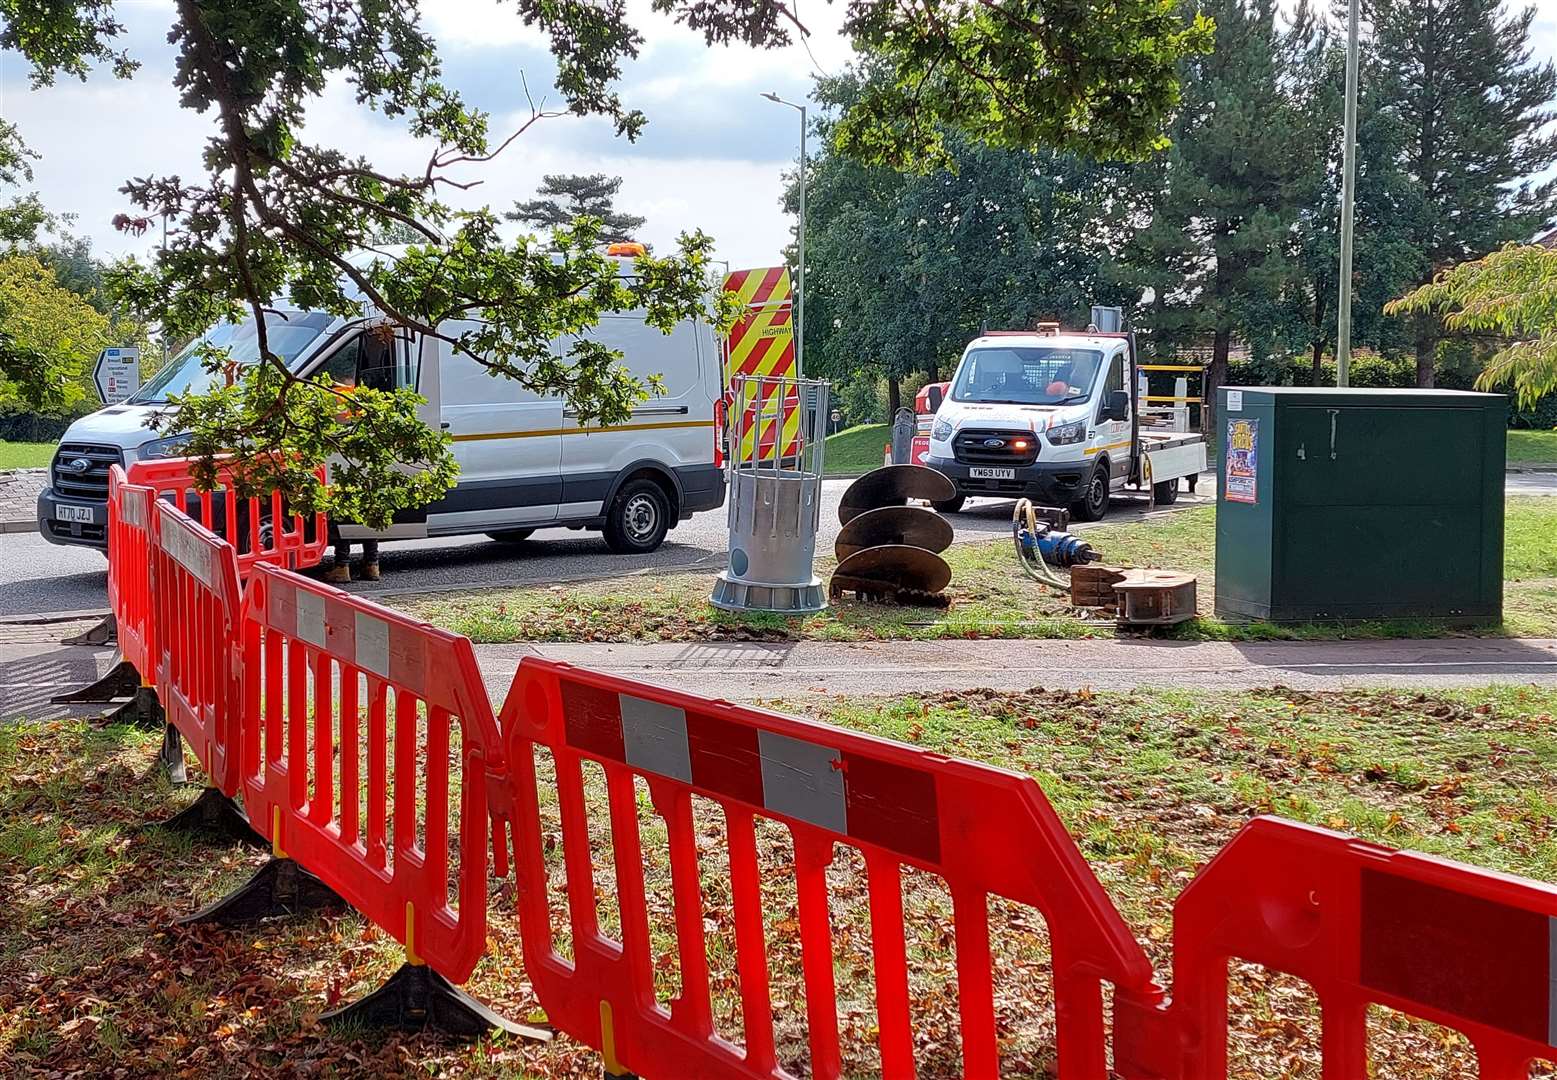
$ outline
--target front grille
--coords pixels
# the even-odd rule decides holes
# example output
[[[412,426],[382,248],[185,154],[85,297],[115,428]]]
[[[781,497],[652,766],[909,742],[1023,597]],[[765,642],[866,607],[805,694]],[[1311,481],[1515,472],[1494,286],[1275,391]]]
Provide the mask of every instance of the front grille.
[[[122,452],[116,447],[93,444],[62,443],[55,456],[51,473],[53,490],[58,496],[97,502],[106,502],[108,494],[109,470],[112,465],[122,464]],[[77,460],[85,460],[88,464],[84,472],[61,467]]]
[[[963,429],[953,438],[953,454],[958,462],[971,465],[1022,466],[1033,464],[1038,455],[1038,438],[1030,432],[987,429]],[[1026,444],[1020,449],[1014,445],[1018,440]],[[999,442],[999,446],[985,446],[987,442]]]

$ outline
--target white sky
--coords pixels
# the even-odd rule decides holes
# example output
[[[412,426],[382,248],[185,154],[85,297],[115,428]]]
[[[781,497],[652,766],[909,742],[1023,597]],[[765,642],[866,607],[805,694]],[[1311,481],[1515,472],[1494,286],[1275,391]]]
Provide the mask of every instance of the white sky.
[[[848,61],[848,48],[837,32],[841,11],[823,0],[800,0],[798,11],[813,31],[809,50],[798,44],[783,50],[707,49],[701,38],[646,12],[647,0],[630,0],[648,40],[640,59],[628,68],[620,89],[626,104],[646,112],[650,124],[637,144],[615,139],[605,121],[567,117],[542,121],[492,164],[472,168],[463,178],[483,180],[480,186],[450,202],[503,208],[532,194],[544,172],[602,172],[625,177],[618,207],[648,217],[643,237],[664,249],[683,230],[700,227],[716,239],[718,256],[737,267],[774,264],[794,222],[780,211],[781,174],[797,157],[799,115],[757,96],[770,89],[795,102],[803,99],[817,70],[835,73]],[[172,52],[165,40],[172,0],[116,0],[127,46],[144,67],[127,83],[100,72],[84,84],[66,79],[42,91],[30,89],[26,64],[15,54],[0,52],[0,115],[16,123],[41,160],[34,164],[35,185],[52,211],[77,214],[75,227],[105,256],[146,250],[155,238],[135,240],[112,230],[112,215],[132,209],[117,189],[128,177],[158,174],[200,175],[199,153],[211,120],[181,109],[169,79]],[[557,101],[545,46],[498,0],[426,0],[425,19],[443,51],[445,75],[473,104],[493,112],[495,133],[527,113],[521,76],[536,97]],[[367,156],[382,168],[419,172],[432,148],[407,137],[402,126],[362,110],[345,91],[331,92],[310,113],[307,138]],[[1557,57],[1557,0],[1538,0],[1533,50],[1539,59]]]

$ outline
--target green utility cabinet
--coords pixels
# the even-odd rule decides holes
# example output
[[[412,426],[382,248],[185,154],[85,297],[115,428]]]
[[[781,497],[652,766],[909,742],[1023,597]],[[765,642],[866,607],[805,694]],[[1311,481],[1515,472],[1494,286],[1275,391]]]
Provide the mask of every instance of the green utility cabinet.
[[[1281,622],[1423,618],[1469,623],[1500,620],[1502,611],[1506,399],[1502,395],[1433,390],[1272,387],[1223,387],[1217,395],[1218,494],[1216,532],[1215,613],[1225,619]]]

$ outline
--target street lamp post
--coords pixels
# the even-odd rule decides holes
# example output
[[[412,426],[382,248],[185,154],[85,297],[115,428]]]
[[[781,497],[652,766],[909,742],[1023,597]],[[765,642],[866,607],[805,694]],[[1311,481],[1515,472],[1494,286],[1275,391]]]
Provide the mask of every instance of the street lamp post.
[[[795,303],[796,378],[803,376],[805,254],[807,135],[807,109],[805,105],[787,101],[771,91],[761,95],[768,100],[796,109],[800,115],[799,219],[797,237],[797,273]]]
[[[1359,30],[1359,0],[1349,0],[1348,34],[1343,129],[1343,163],[1337,339],[1337,387],[1348,387],[1351,345],[1352,272],[1356,164]]]

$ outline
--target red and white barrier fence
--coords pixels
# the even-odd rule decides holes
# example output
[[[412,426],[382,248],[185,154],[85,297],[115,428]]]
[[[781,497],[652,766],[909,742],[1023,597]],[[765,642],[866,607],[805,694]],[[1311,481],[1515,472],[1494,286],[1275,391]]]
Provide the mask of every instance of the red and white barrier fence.
[[[1472,1044],[1483,1080],[1528,1080],[1532,1062],[1557,1060],[1557,887],[1361,841],[1339,833],[1274,818],[1257,818],[1246,825],[1182,893],[1174,909],[1173,1002],[1165,1012],[1122,1017],[1116,1052],[1141,1067],[1138,1075],[1175,1080],[1222,1080],[1228,1076],[1228,963],[1236,958],[1304,979],[1316,996],[1322,1020],[1322,1076],[1327,1079],[1369,1077],[1369,1005],[1381,1005],[1459,1032]]]
[[[515,866],[527,974],[550,1020],[635,1071],[666,1077],[770,1078],[790,1076],[775,1061],[773,1007],[767,971],[755,818],[778,820],[793,837],[812,1077],[836,1078],[841,1070],[826,869],[838,844],[862,851],[867,871],[880,1058],[884,1076],[915,1076],[901,879],[904,867],[927,871],[943,879],[953,900],[964,1076],[994,1078],[999,1072],[988,917],[988,898],[999,895],[1043,912],[1051,931],[1059,1056],[1066,1076],[1103,1079],[1107,1073],[1102,983],[1146,1007],[1160,999],[1148,961],[1033,780],[998,768],[947,758],[839,728],[718,702],[536,659],[523,659],[501,714],[513,778]],[[695,794],[717,801],[727,821],[744,1035],[739,1047],[715,1034],[691,799]],[[590,854],[581,764],[587,760],[603,767],[609,799],[610,839],[622,925],[621,941],[603,935],[594,914],[597,882]],[[558,955],[547,899],[540,806],[560,803],[573,959]],[[633,778],[642,776],[668,832],[673,896],[647,897]],[[654,1002],[647,912],[650,904],[674,907],[682,991],[668,1011]],[[536,748],[545,748],[555,761],[554,790],[543,790],[535,766]]]
[[[498,731],[469,640],[273,566],[259,564],[250,579],[244,601],[240,668],[244,672],[243,803],[261,833],[405,946],[411,963],[426,962],[454,982],[467,978],[486,946],[489,788],[507,781]],[[458,859],[451,893],[450,854]]]
[[[147,487],[129,484],[122,469],[116,465],[110,467],[108,509],[109,565],[107,586],[110,610],[116,622],[120,653],[145,683],[150,683],[155,670],[151,593],[152,511],[153,491]]]
[[[235,649],[242,599],[234,548],[164,500],[148,499],[151,512],[150,538],[151,622],[156,628],[149,670],[167,720],[193,749],[214,787],[230,798],[237,793],[239,741],[243,719],[240,656]]]
[[[918,1076],[902,886],[905,869],[936,876],[951,896],[962,1076],[1001,1075],[989,902],[995,896],[1037,910],[1049,927],[1059,1078],[1071,1080],[1228,1080],[1228,961],[1237,958],[1301,978],[1313,988],[1322,1018],[1322,1077],[1344,1080],[1368,1075],[1366,1010],[1377,1004],[1462,1032],[1487,1080],[1527,1078],[1532,1061],[1557,1059],[1557,888],[1265,817],[1252,821],[1190,884],[1175,906],[1173,1001],[1165,1001],[1147,958],[1031,778],[832,727],[527,658],[495,719],[469,641],[268,563],[265,555],[304,548],[261,544],[246,565],[233,545],[133,478],[110,472],[110,596],[126,652],[221,792],[241,798],[255,828],[283,854],[405,945],[411,973],[397,998],[359,1015],[412,1027],[431,1018],[466,1033],[502,1022],[425,973],[459,982],[471,975],[487,944],[488,873],[504,874],[511,841],[526,973],[552,1025],[602,1051],[612,1071],[638,1070],[650,1079],[781,1080],[767,948],[758,822],[776,823],[791,839],[807,1045],[806,1074],[825,1079],[843,1075],[827,870],[840,847],[854,849],[865,864],[877,1040],[883,1077]],[[741,1016],[739,1041],[717,1031],[693,799],[711,800],[724,816]],[[645,869],[637,787],[641,782],[666,830],[671,895],[656,897]],[[681,991],[666,1007],[656,999],[649,910],[671,910]],[[559,814],[571,959],[557,949],[564,925],[550,910],[543,812]],[[612,877],[599,878],[587,807],[585,766],[603,772]],[[596,917],[596,889],[614,886],[622,929],[608,936]]]
[[[209,493],[197,490],[190,469],[190,460],[185,458],[144,460],[131,464],[126,475],[131,484],[151,488],[159,499],[168,501],[234,546],[240,573],[246,577],[253,566],[264,562],[300,571],[320,564],[328,546],[328,522],[324,514],[305,516],[288,510],[279,492],[239,499],[233,481],[233,469],[222,465],[217,472],[218,487]],[[321,482],[327,477],[323,465],[317,470]]]

